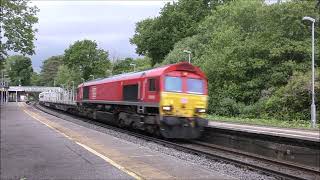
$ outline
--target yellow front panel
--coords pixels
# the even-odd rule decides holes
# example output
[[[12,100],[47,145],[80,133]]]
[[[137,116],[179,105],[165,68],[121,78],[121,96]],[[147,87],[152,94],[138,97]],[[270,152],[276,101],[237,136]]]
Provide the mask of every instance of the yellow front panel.
[[[200,114],[195,112],[196,107],[197,108],[202,108],[207,109],[207,95],[190,94],[186,93],[163,92],[162,92],[161,94],[160,107],[160,114],[163,115],[171,116],[184,117],[191,117],[200,116]],[[162,109],[163,106],[172,106],[173,110],[169,112]]]

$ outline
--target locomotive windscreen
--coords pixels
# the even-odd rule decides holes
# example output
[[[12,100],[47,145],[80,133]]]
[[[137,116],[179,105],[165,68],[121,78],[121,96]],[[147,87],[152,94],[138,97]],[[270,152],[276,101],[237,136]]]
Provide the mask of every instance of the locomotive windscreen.
[[[123,88],[123,100],[128,101],[137,101],[138,99],[138,84],[135,84],[131,85],[124,85]]]
[[[83,98],[84,100],[88,100],[89,98],[89,86],[85,86],[84,88],[83,86]]]

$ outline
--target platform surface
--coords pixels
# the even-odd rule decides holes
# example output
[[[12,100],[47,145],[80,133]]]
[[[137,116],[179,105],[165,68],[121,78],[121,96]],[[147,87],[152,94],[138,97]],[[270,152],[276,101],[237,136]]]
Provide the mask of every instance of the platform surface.
[[[91,153],[77,144],[39,122],[35,120],[27,114],[19,107],[17,103],[11,103],[1,106],[1,179],[135,179],[122,171],[116,168],[99,157]]]
[[[254,125],[249,125],[233,123],[226,122],[210,121],[209,122],[209,127],[213,127],[227,129],[248,132],[260,134],[265,134],[269,135],[286,137],[299,139],[306,140],[316,141],[320,141],[320,132],[317,130],[297,129],[283,128],[273,127]]]
[[[232,177],[210,170],[204,169],[192,163],[187,162],[165,154],[160,153],[116,137],[58,118],[35,109],[24,103],[10,103],[1,107],[1,179],[19,179],[23,178],[30,179],[141,179],[233,179]]]

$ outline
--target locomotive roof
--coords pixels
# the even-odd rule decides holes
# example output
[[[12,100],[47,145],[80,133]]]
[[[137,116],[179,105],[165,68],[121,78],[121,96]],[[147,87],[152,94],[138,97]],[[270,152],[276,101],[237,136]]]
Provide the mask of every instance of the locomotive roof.
[[[105,83],[113,81],[126,80],[139,78],[146,77],[155,77],[160,76],[165,73],[173,71],[183,71],[181,70],[186,71],[193,72],[199,75],[204,78],[206,78],[205,74],[197,67],[187,62],[183,62],[179,63],[166,65],[160,67],[147,70],[138,72],[133,72],[116,75],[110,77],[104,78],[95,79],[90,81],[85,82],[79,85],[80,86],[88,86],[98,84]]]

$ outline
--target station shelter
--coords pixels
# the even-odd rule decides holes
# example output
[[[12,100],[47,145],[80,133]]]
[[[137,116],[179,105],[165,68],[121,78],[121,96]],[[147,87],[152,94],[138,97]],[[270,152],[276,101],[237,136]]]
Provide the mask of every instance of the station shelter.
[[[1,81],[0,84],[0,104],[2,104],[8,102],[9,96],[9,90],[8,92],[9,87],[8,83],[4,81]]]

